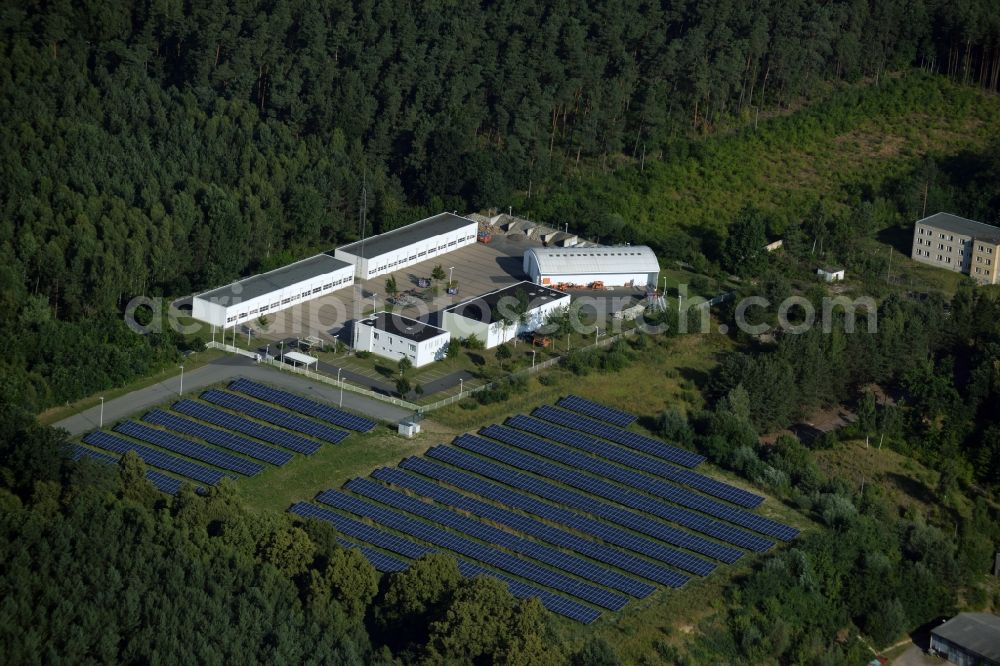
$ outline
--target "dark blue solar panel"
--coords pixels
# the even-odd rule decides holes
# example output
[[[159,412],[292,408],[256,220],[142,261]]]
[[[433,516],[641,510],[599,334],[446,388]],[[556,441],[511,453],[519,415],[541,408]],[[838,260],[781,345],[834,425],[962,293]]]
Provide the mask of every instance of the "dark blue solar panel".
[[[415,559],[437,551],[344,516],[308,503],[298,502],[288,510],[302,517],[319,519],[331,523],[338,532],[367,542],[384,549]],[[458,560],[459,569],[463,576],[489,575],[507,583],[513,595],[519,598],[538,597],[546,608],[554,612],[584,623],[592,622],[600,615],[599,611],[569,599],[529,585],[464,561]]]
[[[596,439],[582,433],[527,416],[518,415],[505,420],[506,425],[556,441],[635,469],[650,473],[672,481],[686,485],[711,495],[753,509],[763,501],[763,497],[717,480],[702,474],[664,462],[660,459]]]
[[[158,490],[169,494],[176,495],[179,491],[182,485],[182,481],[164,474],[155,470],[147,470],[144,477],[151,482]],[[91,450],[79,445],[74,445],[71,455],[72,460],[78,460],[83,457],[86,457],[105,464],[110,464],[117,465],[120,460],[111,456]],[[204,490],[200,487],[196,489],[200,492]]]
[[[492,425],[481,430],[482,434],[532,453],[566,465],[575,470],[584,470],[603,479],[608,479],[657,496],[680,505],[758,532],[784,540],[789,540],[797,534],[797,530],[741,509],[727,505],[636,471],[615,465],[609,462],[556,445],[526,433],[502,426]]]
[[[558,406],[577,412],[584,415],[604,421],[623,428],[628,426],[636,420],[635,416],[626,412],[606,406],[602,404],[573,395],[568,395],[557,402]]]
[[[591,434],[679,464],[691,468],[695,467],[705,460],[704,456],[665,443],[646,436],[573,413],[545,405],[534,410],[531,415],[547,421]]]
[[[757,550],[765,550],[774,545],[772,541],[690,511],[666,504],[659,500],[605,481],[545,461],[484,439],[467,435],[463,435],[455,439],[455,444],[465,449],[507,464],[518,469],[525,470],[599,496],[639,511],[649,513],[737,546]]]
[[[146,464],[212,485],[216,484],[224,478],[232,476],[223,473],[174,456],[169,455],[106,433],[102,431],[95,431],[84,436],[83,441],[88,444],[123,455],[129,451],[134,451]]]
[[[396,468],[381,468],[372,473],[372,477],[412,491],[494,523],[501,524],[546,541],[552,544],[606,563],[661,584],[673,587],[680,587],[687,581],[688,577],[645,560],[579,536],[528,517],[473,498],[430,482]],[[714,566],[706,562],[707,572],[713,570]],[[491,499],[502,502],[503,498],[495,497]]]
[[[230,383],[229,388],[246,394],[293,410],[312,417],[323,420],[334,425],[347,428],[359,432],[368,432],[376,427],[376,422],[312,400],[304,398],[288,392],[275,389],[241,378]]]
[[[208,426],[170,413],[160,409],[156,409],[148,413],[142,418],[146,421],[182,433],[197,437],[208,442],[277,466],[282,466],[291,460],[294,456],[286,451],[271,447],[227,431]]]
[[[671,549],[626,531],[561,508],[570,507],[667,543],[705,555],[730,564],[743,556],[742,551],[675,528],[643,515],[596,499],[592,497],[476,457],[451,447],[439,446],[427,451],[428,456],[557,503],[558,507],[459,471],[438,465],[422,458],[408,458],[401,463],[402,467],[534,514],[594,535],[660,561],[699,575],[707,575],[714,566],[698,557]]]
[[[212,389],[202,393],[200,397],[204,400],[226,408],[241,412],[253,418],[278,426],[303,433],[321,440],[336,444],[345,439],[349,434],[345,431],[336,429],[247,398],[230,393]]]
[[[172,404],[172,409],[191,417],[277,445],[299,453],[310,455],[320,449],[322,444],[285,430],[263,425],[205,404],[190,400],[182,400]]]
[[[592,582],[612,588],[642,599],[655,591],[655,587],[588,561],[527,539],[522,538],[511,533],[454,512],[400,493],[368,479],[359,479],[350,480],[344,487],[349,490],[367,498],[427,519],[438,525],[450,528],[461,533],[534,559]]]
[[[499,569],[612,610],[619,610],[628,602],[627,597],[583,582],[493,548],[468,539],[399,513],[356,498],[338,491],[329,490],[317,496],[318,501],[352,513],[369,518],[388,527],[495,567]]]
[[[114,426],[115,431],[152,444],[168,450],[215,466],[224,469],[230,470],[250,476],[256,475],[264,469],[261,464],[223,452],[212,447],[202,445],[174,434],[131,421],[127,421]]]
[[[487,569],[463,560],[458,560],[459,572],[466,578],[472,578],[483,575],[496,578],[506,583],[512,595],[518,598],[525,598],[538,597],[544,606],[549,610],[585,624],[590,624],[600,616],[600,611],[589,607],[567,598],[527,584],[523,582]]]
[[[386,554],[368,547],[360,546],[338,538],[337,543],[343,548],[347,549],[356,548],[372,565],[377,571],[385,573],[403,571],[409,567],[408,563],[398,558]]]

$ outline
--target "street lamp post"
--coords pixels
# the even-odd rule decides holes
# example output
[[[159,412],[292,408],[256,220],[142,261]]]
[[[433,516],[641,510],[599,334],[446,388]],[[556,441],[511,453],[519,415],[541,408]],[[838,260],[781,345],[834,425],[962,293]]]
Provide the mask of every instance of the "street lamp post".
[[[343,399],[343,384],[341,378],[341,374],[342,368],[338,368],[338,372],[337,379],[340,389],[339,407],[342,407]]]
[[[179,367],[181,371],[180,378],[180,382],[179,391],[178,395],[181,396],[183,392],[183,385],[184,367],[183,365],[179,366]]]
[[[283,358],[284,354],[283,350],[284,342],[282,339],[279,344],[280,344],[280,362],[283,363]]]
[[[664,296],[666,295],[666,291],[667,277],[665,274],[663,277],[663,286],[662,295]]]
[[[265,352],[264,359],[266,363],[269,359],[269,343],[267,343],[265,348]]]
[[[105,399],[102,395],[100,398],[100,410],[99,423],[99,427],[103,428],[103,419],[104,403]]]
[[[248,350],[250,346],[250,341],[252,329],[248,324],[247,326],[247,340]]]
[[[453,266],[449,268],[449,285],[450,287],[452,283],[453,271],[455,267]]]
[[[533,369],[535,365],[536,355],[536,350],[532,350],[532,367]]]
[[[464,378],[459,378],[460,384],[460,391],[459,396],[461,397],[464,391]]]
[[[600,332],[599,328],[595,326],[595,347],[598,343],[598,339],[600,334]]]

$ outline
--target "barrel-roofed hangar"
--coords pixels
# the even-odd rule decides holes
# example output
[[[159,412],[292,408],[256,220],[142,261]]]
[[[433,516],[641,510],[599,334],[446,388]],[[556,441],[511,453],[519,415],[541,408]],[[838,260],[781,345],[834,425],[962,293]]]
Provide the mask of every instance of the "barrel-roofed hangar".
[[[656,256],[648,246],[609,246],[605,247],[577,247],[531,248],[524,252],[523,269],[533,282],[543,285],[568,284],[589,284],[602,281],[606,286],[632,286],[637,287],[656,286],[660,269]]]

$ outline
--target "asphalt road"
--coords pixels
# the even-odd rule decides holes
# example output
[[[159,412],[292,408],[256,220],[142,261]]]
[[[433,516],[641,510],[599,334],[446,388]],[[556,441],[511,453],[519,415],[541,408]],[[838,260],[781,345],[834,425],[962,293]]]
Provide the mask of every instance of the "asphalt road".
[[[337,387],[312,381],[304,377],[287,373],[265,366],[261,366],[244,357],[226,357],[184,374],[184,396],[195,397],[200,390],[211,385],[240,377],[262,382],[334,405],[340,403],[340,391]],[[106,425],[178,398],[180,377],[174,377],[105,402],[103,419]],[[396,423],[411,416],[411,411],[347,391],[343,391],[343,407],[377,420]],[[100,410],[99,405],[53,424],[74,436],[99,428]]]

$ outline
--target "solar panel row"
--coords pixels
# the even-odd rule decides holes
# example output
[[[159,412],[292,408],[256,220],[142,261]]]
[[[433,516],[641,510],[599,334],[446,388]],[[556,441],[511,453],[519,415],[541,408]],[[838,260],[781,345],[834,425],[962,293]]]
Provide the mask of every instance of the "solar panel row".
[[[797,530],[741,509],[727,505],[630,469],[550,443],[526,433],[502,426],[492,425],[480,430],[484,435],[568,466],[575,470],[584,470],[604,479],[609,479],[626,486],[652,494],[687,508],[692,509],[755,531],[784,540],[789,540],[797,534]]]
[[[689,468],[695,467],[705,460],[703,456],[627,430],[547,405],[534,409],[531,415],[547,421],[591,434],[682,465]]]
[[[252,477],[265,469],[261,464],[223,452],[217,449],[199,444],[195,442],[168,432],[154,428],[132,421],[127,421],[114,426],[115,431],[160,447],[196,460],[210,464],[220,468],[238,472]]]
[[[146,421],[179,432],[200,438],[212,444],[238,452],[273,465],[282,466],[293,458],[293,454],[260,443],[224,430],[217,429],[170,413],[156,408],[142,417]]]
[[[480,544],[428,524],[337,491],[328,490],[317,496],[317,500],[336,508],[369,518],[383,525],[515,575],[612,610],[619,610],[628,602],[628,597],[602,589],[521,559],[500,550]]]
[[[749,508],[754,508],[763,501],[763,497],[685,468],[675,466],[660,459],[606,442],[602,442],[585,434],[524,415],[517,415],[506,420],[504,424],[587,452],[635,469],[650,473],[675,482],[686,485],[713,496]]]
[[[250,421],[240,416],[191,400],[182,400],[172,404],[172,409],[178,412],[233,431],[242,433],[267,442],[307,455],[314,453],[321,448],[322,444],[285,430],[264,425]]]
[[[501,465],[481,459],[451,447],[439,446],[427,451],[428,456],[568,507],[574,508],[615,524],[680,547],[729,563],[735,562],[743,555],[742,551],[669,526],[641,514],[600,501],[591,496],[561,487]],[[420,458],[407,458],[400,466],[434,478],[439,478],[459,487],[522,509],[594,534],[666,563],[700,575],[708,574],[703,568],[707,563],[700,558],[665,547],[620,529],[610,527],[519,493],[515,493],[475,477],[440,466]]]
[[[658,500],[622,487],[516,451],[508,447],[474,436],[462,435],[455,439],[455,445],[522,470],[528,471],[618,503],[641,512],[646,512],[740,547],[761,551],[773,545],[771,541],[745,531],[684,509],[668,505]]]
[[[458,560],[459,572],[466,578],[472,578],[483,575],[490,576],[506,583],[512,595],[518,598],[538,597],[544,606],[549,610],[585,624],[590,624],[600,616],[601,612],[570,599],[529,585],[523,582],[487,569],[463,560]]]
[[[655,587],[583,559],[524,538],[430,503],[424,502],[367,479],[358,478],[345,483],[345,488],[364,497],[402,511],[422,517],[442,526],[458,531],[462,534],[531,558],[594,583],[606,586],[639,598],[644,598],[655,591]]]
[[[409,567],[408,563],[398,558],[386,554],[368,547],[357,545],[347,541],[337,538],[337,544],[346,549],[356,548],[372,565],[377,571],[385,573],[403,571]]]
[[[155,470],[147,470],[144,477],[151,482],[158,490],[175,496],[179,491],[183,482]],[[77,444],[73,446],[71,453],[71,459],[78,462],[83,456],[105,464],[116,464],[120,461],[114,457],[88,449]]]
[[[557,402],[558,406],[607,422],[620,427],[626,427],[636,420],[635,416],[626,412],[609,407],[602,404],[573,395],[568,395]]]
[[[253,418],[278,426],[306,434],[321,440],[336,444],[344,439],[349,435],[346,431],[335,429],[310,420],[241,396],[217,390],[212,389],[202,393],[200,397],[207,401],[245,414]]]
[[[669,587],[680,587],[687,582],[688,577],[646,560],[576,535],[537,520],[485,502],[430,482],[396,468],[380,468],[371,475],[380,480],[409,490],[498,524],[507,526],[560,547],[568,549]],[[714,567],[706,562],[709,571]]]
[[[367,432],[377,427],[375,421],[346,412],[318,402],[304,398],[288,392],[275,389],[241,378],[230,383],[229,388],[266,401],[291,409],[300,413],[320,419],[335,425],[359,432]]]
[[[303,517],[315,518],[331,523],[338,532],[362,540],[389,551],[415,559],[437,551],[333,512],[308,503],[298,502],[288,510]],[[529,585],[459,559],[458,564],[463,576],[489,575],[507,583],[512,593],[519,598],[538,597],[547,609],[584,623],[590,623],[597,619],[601,613],[597,610],[562,596]]]
[[[225,478],[231,476],[216,470],[210,469],[192,462],[125,440],[102,431],[95,431],[84,436],[83,441],[96,447],[123,455],[130,451],[135,452],[146,464],[156,467],[196,480],[213,485]]]

